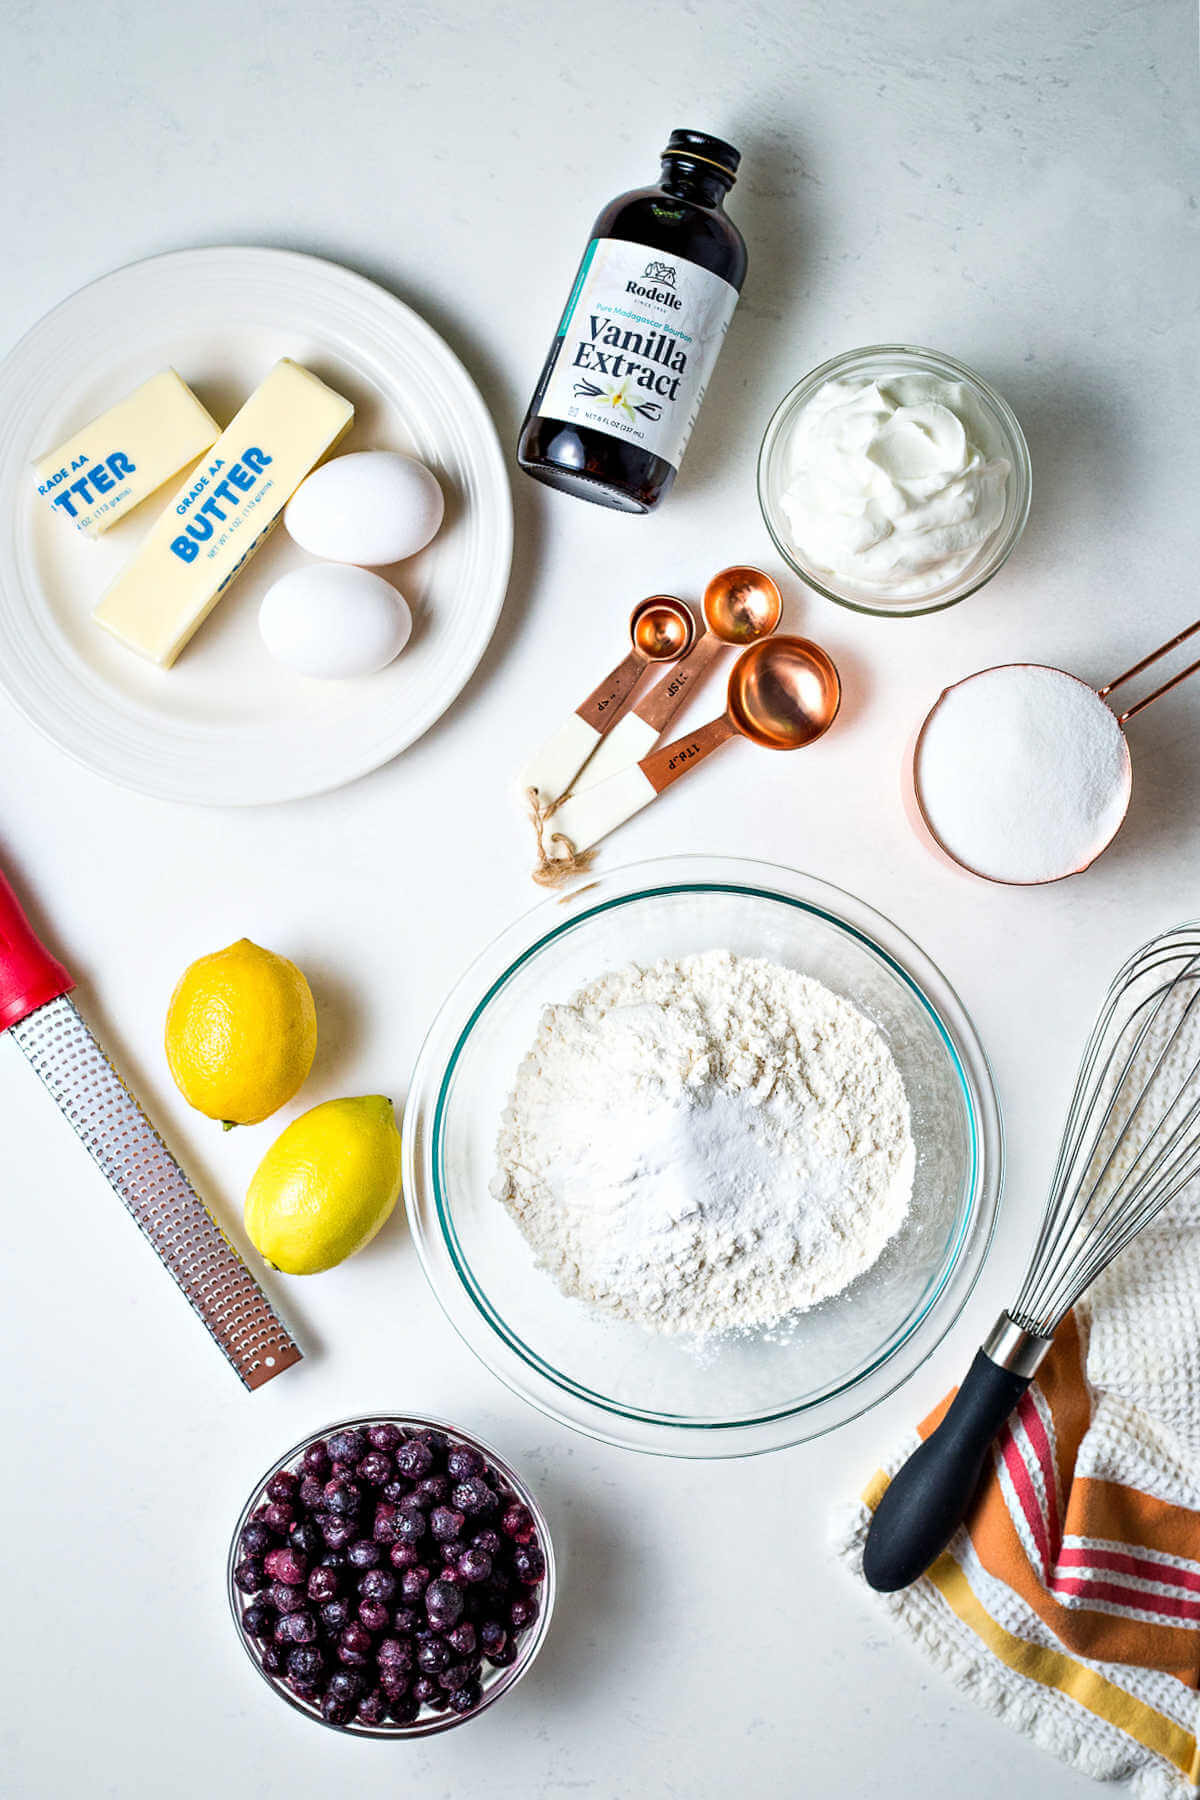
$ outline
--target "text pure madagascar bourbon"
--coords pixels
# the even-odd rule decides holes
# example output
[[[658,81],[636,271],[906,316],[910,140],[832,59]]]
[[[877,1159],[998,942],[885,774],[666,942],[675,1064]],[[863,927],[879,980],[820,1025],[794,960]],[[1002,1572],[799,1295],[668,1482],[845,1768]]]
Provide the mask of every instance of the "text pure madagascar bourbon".
[[[621,195],[602,211],[595,225],[522,428],[517,459],[530,476],[578,497],[630,512],[649,513],[663,498],[674,480],[745,278],[748,258],[743,238],[723,210],[724,197],[733,185],[741,156],[727,143],[697,131],[675,130],[663,155],[660,185]]]

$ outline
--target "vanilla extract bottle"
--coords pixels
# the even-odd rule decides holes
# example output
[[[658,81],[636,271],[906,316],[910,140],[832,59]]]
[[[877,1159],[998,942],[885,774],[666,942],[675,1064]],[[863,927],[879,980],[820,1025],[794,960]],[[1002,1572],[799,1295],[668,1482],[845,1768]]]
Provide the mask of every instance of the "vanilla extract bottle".
[[[517,459],[526,473],[569,494],[620,510],[643,514],[656,508],[674,481],[745,277],[748,257],[742,236],[723,210],[724,197],[734,183],[741,156],[731,145],[698,131],[675,130],[663,154],[660,184],[621,195],[600,212],[520,433]]]

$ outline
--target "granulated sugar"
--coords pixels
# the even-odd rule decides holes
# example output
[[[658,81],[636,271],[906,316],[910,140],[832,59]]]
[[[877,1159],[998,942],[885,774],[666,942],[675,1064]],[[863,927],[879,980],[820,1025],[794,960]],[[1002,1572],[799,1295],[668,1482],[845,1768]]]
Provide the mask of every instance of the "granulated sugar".
[[[499,1138],[494,1189],[561,1290],[655,1331],[707,1337],[723,1331],[769,1326],[840,1291],[875,1262],[904,1219],[911,1197],[915,1161],[908,1104],[899,1072],[880,1031],[855,1007],[814,980],[773,962],[714,951],[605,974],[563,1004],[545,1007],[534,1044],[521,1065]]]
[[[914,769],[918,798],[935,835],[953,856],[980,874],[1002,882],[1029,883],[1057,879],[1084,866],[1102,850],[1121,823],[1130,792],[1130,764],[1123,734],[1111,710],[1088,685],[1058,669],[1024,664],[988,669],[948,690],[926,724]]]

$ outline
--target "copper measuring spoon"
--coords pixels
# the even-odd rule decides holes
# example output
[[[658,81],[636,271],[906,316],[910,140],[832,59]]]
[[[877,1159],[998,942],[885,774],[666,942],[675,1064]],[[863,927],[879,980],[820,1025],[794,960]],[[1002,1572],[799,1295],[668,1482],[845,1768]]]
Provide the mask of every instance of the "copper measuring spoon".
[[[977,869],[956,854],[937,834],[922,801],[919,769],[920,753],[926,730],[946,697],[996,669],[981,670],[944,690],[926,716],[909,748],[904,792],[907,812],[918,834],[958,868],[997,885],[1018,886],[1045,885],[1085,871],[1113,842],[1127,815],[1132,785],[1132,761],[1123,729],[1131,719],[1200,669],[1197,659],[1115,717],[1122,733],[1124,798],[1119,817],[1106,838],[1083,863],[1038,881],[1010,882]],[[1103,702],[1116,690],[1200,631],[1199,619],[1099,689],[1091,689],[1089,683],[1081,682]],[[1054,668],[1050,672],[1079,680],[1068,671]],[[995,667],[1048,667],[1048,665],[1010,664]]]
[[[535,755],[520,776],[520,791],[539,810],[544,810],[568,790],[576,774],[619,718],[637,687],[654,664],[673,661],[687,653],[696,637],[695,617],[683,601],[671,595],[653,595],[639,602],[630,616],[630,651]]]
[[[739,564],[722,570],[707,583],[702,601],[706,629],[674,669],[620,719],[587,763],[571,791],[581,793],[648,754],[668,727],[719,654],[726,646],[744,647],[775,632],[782,614],[782,597],[774,580],[759,569]]]
[[[740,734],[764,749],[793,750],[810,744],[827,732],[839,709],[841,690],[838,672],[828,654],[813,642],[792,635],[763,639],[742,653],[730,673],[726,713],[665,746],[591,789],[568,798],[554,813],[554,832],[579,854],[638,812],[674,781],[731,738]]]

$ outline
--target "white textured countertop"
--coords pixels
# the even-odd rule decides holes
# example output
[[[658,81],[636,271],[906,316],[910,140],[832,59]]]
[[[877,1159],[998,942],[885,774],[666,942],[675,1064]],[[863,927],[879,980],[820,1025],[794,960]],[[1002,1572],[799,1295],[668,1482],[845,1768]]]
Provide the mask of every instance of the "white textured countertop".
[[[1135,802],[1121,841],[1084,880],[1024,893],[958,880],[914,841],[898,804],[901,747],[946,681],[1014,656],[1059,663],[1100,683],[1191,620],[1197,609],[1197,93],[1192,10],[1173,1],[869,5],[693,0],[681,7],[355,4],[26,6],[5,7],[2,345],[96,274],[161,250],[208,243],[280,244],[339,259],[389,285],[442,330],[478,379],[509,446],[593,214],[616,191],[652,178],[667,130],[699,125],[741,146],[745,170],[729,205],[750,244],[751,277],[677,489],[657,517],[632,520],[546,493],[514,472],[518,548],[508,604],[482,669],[442,724],[390,767],[338,794],[257,813],[188,811],[108,788],[0,711],[0,854],[78,978],[87,1009],[226,1220],[275,1125],[221,1137],[174,1093],[158,1049],[165,998],[186,961],[243,933],[296,956],[318,991],[323,1042],[303,1105],[336,1093],[403,1089],[426,1024],[465,961],[533,898],[506,779],[554,716],[548,682],[581,696],[613,658],[630,599],[662,587],[693,595],[722,563],[774,558],[754,500],[754,453],[774,401],[803,371],[840,349],[887,339],[934,345],[976,366],[1017,409],[1033,452],[1035,506],[1025,539],[998,580],[955,611],[911,622],[862,619],[787,584],[793,618],[830,648],[845,676],[844,719],[801,768],[739,745],[625,831],[610,860],[693,849],[783,860],[857,892],[909,930],[959,987],[992,1059],[1009,1135],[1008,1195],[992,1256],[964,1319],[908,1388],[833,1439],[749,1463],[671,1464],[592,1445],[525,1407],[472,1358],[441,1320],[399,1219],[360,1261],[285,1294],[309,1360],[252,1398],[243,1396],[12,1047],[0,1042],[0,1135],[5,1161],[3,1788],[23,1800],[109,1795],[281,1800],[324,1793],[501,1800],[746,1795],[1084,1795],[1089,1787],[949,1692],[829,1561],[830,1510],[959,1373],[1022,1266],[1083,1033],[1108,975],[1145,934],[1200,910],[1200,679],[1132,726]],[[251,1676],[229,1623],[222,1582],[228,1530],[251,1480],[289,1441],[328,1418],[375,1407],[426,1410],[476,1426],[538,1484],[565,1561],[559,1613],[542,1663],[516,1695],[461,1732],[413,1746],[350,1742],[300,1721]],[[436,810],[450,788],[468,811],[474,872],[446,872]]]

